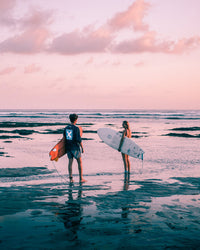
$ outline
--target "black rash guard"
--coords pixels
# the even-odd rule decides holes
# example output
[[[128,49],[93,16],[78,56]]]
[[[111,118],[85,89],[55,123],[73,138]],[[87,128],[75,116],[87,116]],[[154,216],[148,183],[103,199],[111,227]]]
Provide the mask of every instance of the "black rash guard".
[[[69,125],[65,127],[63,134],[65,139],[66,151],[73,150],[79,150],[80,148],[80,144],[82,140],[81,141],[80,131],[78,127],[72,124],[69,124]]]

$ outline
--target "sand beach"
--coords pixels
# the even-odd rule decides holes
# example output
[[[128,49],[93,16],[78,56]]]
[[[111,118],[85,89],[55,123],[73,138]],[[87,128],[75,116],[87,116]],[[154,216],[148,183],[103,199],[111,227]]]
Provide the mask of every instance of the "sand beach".
[[[78,180],[78,171],[76,161],[73,166],[74,183],[70,184],[68,179],[67,162],[66,154],[57,162],[50,162],[48,153],[51,149],[62,137],[62,131],[68,120],[69,111],[52,111],[0,111],[0,249],[164,249],[200,249],[200,241],[199,237],[200,227],[200,130],[199,123],[200,111],[119,111],[115,110],[105,111],[76,111],[79,115],[79,124],[83,129],[83,141],[85,152],[82,156],[84,177],[88,182],[81,184]],[[104,144],[97,135],[97,129],[103,127],[109,127],[120,131],[122,120],[129,120],[132,132],[132,138],[145,152],[143,161],[131,157],[131,171],[130,175],[124,173],[123,164],[120,153]]]

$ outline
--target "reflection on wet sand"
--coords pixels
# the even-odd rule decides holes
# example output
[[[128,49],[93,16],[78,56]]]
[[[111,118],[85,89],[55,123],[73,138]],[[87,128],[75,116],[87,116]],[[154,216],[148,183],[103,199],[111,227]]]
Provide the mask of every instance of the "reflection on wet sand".
[[[78,186],[77,197],[75,198],[73,197],[76,192],[75,192],[77,189],[73,188],[73,184],[69,184],[68,193],[68,199],[62,207],[60,207],[58,212],[56,214],[60,216],[61,221],[64,223],[64,227],[66,228],[67,232],[67,239],[70,241],[76,240],[78,237],[78,232],[81,220],[82,220],[82,209],[81,205],[82,191],[82,185],[80,182],[79,188]]]
[[[130,175],[129,173],[125,173],[124,176],[124,180],[123,191],[128,191],[129,186],[130,182]],[[128,216],[129,211],[129,207],[127,206],[128,204],[127,205],[122,207],[122,212],[121,217],[123,218],[127,218]]]

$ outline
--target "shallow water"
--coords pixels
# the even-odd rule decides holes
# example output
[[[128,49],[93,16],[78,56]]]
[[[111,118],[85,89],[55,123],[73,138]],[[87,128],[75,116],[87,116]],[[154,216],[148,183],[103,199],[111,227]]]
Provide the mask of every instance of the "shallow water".
[[[197,136],[200,132],[199,123],[200,115],[199,111],[94,111],[78,111],[79,117],[79,123],[83,128],[83,142],[85,150],[83,157],[84,178],[88,181],[80,186],[78,182],[78,173],[76,161],[74,162],[73,169],[75,183],[71,186],[68,181],[67,164],[67,157],[65,156],[56,163],[50,162],[48,154],[50,150],[62,136],[62,130],[67,122],[66,115],[70,111],[1,111],[0,116],[0,137],[0,150],[0,249],[7,249],[19,248],[26,249],[64,249],[68,247],[72,249],[111,249],[128,248],[143,249],[147,247],[151,249],[180,248],[198,249],[200,241],[199,236],[200,224],[199,220],[200,212],[200,140]],[[110,127],[117,130],[121,130],[121,122],[126,119],[130,122],[133,140],[145,151],[144,162],[137,159],[131,158],[131,172],[130,176],[123,174],[123,165],[120,153],[102,143],[96,132],[99,127]],[[194,137],[182,136],[166,136],[170,133],[184,133]],[[13,136],[20,136],[23,138],[13,138]]]

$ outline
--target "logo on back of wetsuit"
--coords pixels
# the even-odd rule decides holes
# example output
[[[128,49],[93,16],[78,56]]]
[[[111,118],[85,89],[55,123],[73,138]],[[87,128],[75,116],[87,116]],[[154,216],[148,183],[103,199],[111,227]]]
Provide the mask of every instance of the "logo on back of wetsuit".
[[[66,129],[66,139],[69,140],[73,140],[73,130],[69,129]]]

